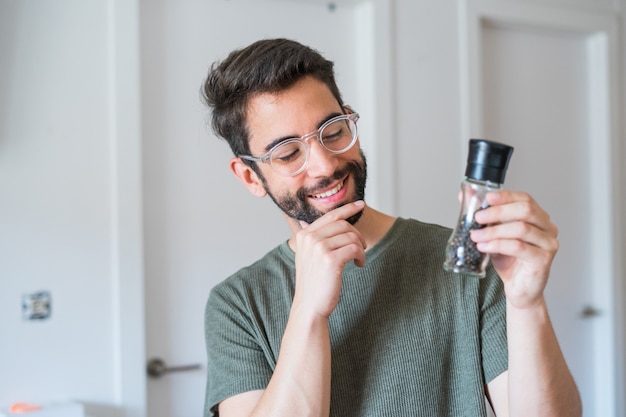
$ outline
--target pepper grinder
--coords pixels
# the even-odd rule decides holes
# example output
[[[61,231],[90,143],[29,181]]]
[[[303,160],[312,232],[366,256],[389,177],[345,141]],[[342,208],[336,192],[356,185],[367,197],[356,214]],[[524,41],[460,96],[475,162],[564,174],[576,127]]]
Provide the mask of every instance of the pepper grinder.
[[[465,177],[461,184],[462,198],[461,209],[458,222],[447,243],[445,256],[444,269],[458,273],[463,273],[478,277],[484,277],[489,258],[488,254],[479,252],[470,237],[471,231],[486,226],[477,223],[474,218],[476,212],[488,207],[485,197],[487,192],[501,189],[505,177],[508,164],[514,148],[504,144],[483,139],[470,139]]]

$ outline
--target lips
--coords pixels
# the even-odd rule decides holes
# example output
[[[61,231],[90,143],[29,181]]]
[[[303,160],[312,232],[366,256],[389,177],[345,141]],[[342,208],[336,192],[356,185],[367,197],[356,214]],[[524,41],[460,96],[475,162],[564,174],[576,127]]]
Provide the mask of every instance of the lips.
[[[341,180],[336,186],[331,189],[319,194],[314,194],[310,196],[315,199],[320,199],[327,198],[336,194],[343,188],[344,184],[344,180]]]

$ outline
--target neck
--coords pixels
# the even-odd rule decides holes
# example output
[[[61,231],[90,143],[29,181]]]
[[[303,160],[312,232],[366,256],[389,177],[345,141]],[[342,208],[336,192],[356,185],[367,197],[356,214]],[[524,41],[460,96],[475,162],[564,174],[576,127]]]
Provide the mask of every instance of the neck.
[[[367,248],[371,248],[375,245],[382,239],[392,226],[396,218],[378,211],[366,205],[363,210],[363,214],[354,226],[362,235],[367,245]],[[289,240],[289,245],[294,251],[296,250],[295,241],[295,236],[302,228],[299,222],[292,218],[285,216],[292,234]]]

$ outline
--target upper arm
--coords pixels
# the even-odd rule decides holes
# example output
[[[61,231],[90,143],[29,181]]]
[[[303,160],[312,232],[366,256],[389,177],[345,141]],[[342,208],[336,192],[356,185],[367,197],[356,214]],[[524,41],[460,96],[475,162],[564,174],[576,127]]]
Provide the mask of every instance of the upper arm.
[[[269,349],[269,341],[258,336],[254,319],[244,307],[248,302],[241,297],[238,287],[215,286],[208,299],[205,311],[205,339],[207,355],[207,376],[205,395],[205,413],[207,417],[212,415],[210,410],[220,403],[218,416],[248,416],[256,404],[247,393],[265,389],[272,375],[272,365],[265,354]],[[228,406],[234,402],[235,406]]]
[[[264,391],[265,390],[254,390],[235,395],[224,400],[218,405],[219,413],[219,417],[249,417],[258,403]]]
[[[497,417],[509,417],[508,396],[508,371],[505,371],[499,375],[487,384],[486,389],[487,397]]]

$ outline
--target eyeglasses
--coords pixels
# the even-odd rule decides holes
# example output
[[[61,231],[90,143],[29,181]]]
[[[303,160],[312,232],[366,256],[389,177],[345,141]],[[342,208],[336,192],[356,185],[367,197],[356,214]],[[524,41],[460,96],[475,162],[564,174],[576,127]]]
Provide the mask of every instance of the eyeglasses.
[[[275,146],[262,156],[256,157],[249,155],[239,155],[240,158],[251,161],[263,163],[269,163],[276,172],[284,176],[293,176],[302,172],[308,164],[310,150],[309,139],[316,137],[323,148],[333,154],[340,154],[346,152],[357,142],[357,127],[356,123],[360,114],[352,112],[334,117],[327,121],[317,130],[298,138],[288,138]]]

